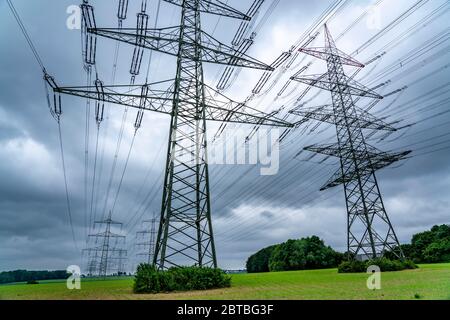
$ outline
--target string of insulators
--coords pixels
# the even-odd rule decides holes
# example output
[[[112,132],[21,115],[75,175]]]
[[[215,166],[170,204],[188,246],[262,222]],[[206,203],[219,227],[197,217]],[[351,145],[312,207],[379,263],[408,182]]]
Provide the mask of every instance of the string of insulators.
[[[105,102],[104,104],[105,99],[104,86],[102,81],[98,79],[98,76],[95,82],[95,85],[97,93],[97,98],[95,110],[96,120],[97,124],[100,125],[104,118],[104,110]]]
[[[60,117],[62,113],[61,101],[61,97],[59,93],[55,92],[55,90],[53,90],[53,108],[52,108],[48,89],[48,85],[53,89],[57,88],[58,87],[53,77],[49,75],[46,73],[44,73],[44,78],[46,87],[47,95],[47,101],[49,109],[51,114],[55,120],[59,121]]]
[[[143,57],[145,42],[145,37],[147,33],[148,27],[149,17],[146,12],[147,8],[147,0],[143,0],[141,3],[141,12],[137,13],[137,18],[136,37],[132,60],[130,69],[131,79],[131,83],[134,84],[136,76],[139,75]],[[141,93],[140,98],[139,107],[134,124],[135,132],[136,133],[142,124],[149,89],[148,85],[144,85],[141,89]]]
[[[145,12],[146,4],[142,4],[141,12],[137,14],[137,20],[136,37],[134,50],[130,70],[130,74],[133,76],[139,75],[143,57],[145,42],[145,37],[148,29],[148,25],[149,17]]]
[[[127,16],[128,6],[129,0],[119,0],[118,10],[117,17],[120,20],[126,20]]]
[[[137,114],[134,126],[136,131],[141,127],[145,109],[147,105],[147,98],[149,90],[149,89],[148,85],[143,85],[141,89],[141,93],[139,105],[139,109]]]
[[[94,65],[96,62],[96,53],[97,39],[96,35],[89,32],[89,29],[96,29],[96,24],[93,6],[89,5],[88,1],[84,0],[80,6],[82,14],[82,31],[81,29],[83,40],[83,49],[82,47],[83,53],[84,63],[88,65]]]

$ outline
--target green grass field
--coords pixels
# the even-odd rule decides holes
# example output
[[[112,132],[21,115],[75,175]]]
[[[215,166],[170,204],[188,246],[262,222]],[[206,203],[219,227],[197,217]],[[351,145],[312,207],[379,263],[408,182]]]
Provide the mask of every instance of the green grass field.
[[[258,274],[237,274],[232,276],[232,288],[223,289],[150,295],[152,294],[140,295],[132,293],[133,278],[112,279],[104,280],[82,280],[81,289],[71,291],[67,289],[64,281],[42,282],[36,285],[16,284],[0,286],[0,299],[49,299],[53,300],[70,299],[216,299],[340,299],[450,299],[450,264],[436,264],[432,265],[420,265],[420,269],[397,272],[386,272],[381,275],[382,290],[371,291],[366,288],[367,274],[338,274],[336,269]]]

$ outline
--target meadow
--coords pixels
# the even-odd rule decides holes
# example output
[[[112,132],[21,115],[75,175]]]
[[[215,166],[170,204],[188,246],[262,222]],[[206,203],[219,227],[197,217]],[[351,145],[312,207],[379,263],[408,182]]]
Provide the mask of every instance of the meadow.
[[[381,290],[369,290],[366,286],[367,274],[339,274],[336,269],[316,270],[252,274],[232,274],[232,288],[201,291],[168,293],[162,294],[136,294],[132,293],[133,277],[115,278],[105,280],[91,279],[82,279],[81,290],[67,290],[65,281],[47,281],[34,285],[20,284],[0,285],[0,299],[20,299],[68,300],[72,299],[79,300],[87,299],[92,300],[115,299],[169,299],[173,300],[182,299],[240,299],[244,300],[257,299],[302,299],[309,300],[313,299],[326,300],[386,300],[399,299],[403,300],[414,299],[450,299],[450,263],[444,264],[420,265],[419,269],[396,272],[384,272],[381,276]]]

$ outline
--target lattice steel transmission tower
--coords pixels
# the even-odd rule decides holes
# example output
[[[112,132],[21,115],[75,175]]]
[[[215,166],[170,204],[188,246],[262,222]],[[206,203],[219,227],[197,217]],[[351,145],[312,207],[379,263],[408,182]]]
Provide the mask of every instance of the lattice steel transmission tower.
[[[327,26],[325,24],[325,48],[303,48],[299,51],[326,61],[328,72],[318,76],[293,76],[293,80],[326,90],[331,92],[332,104],[309,109],[299,108],[291,110],[292,114],[304,117],[302,121],[315,120],[335,124],[338,142],[334,144],[307,146],[305,150],[339,158],[341,167],[332,177],[321,190],[327,189],[343,184],[345,193],[347,212],[347,244],[348,252],[360,259],[376,258],[387,251],[392,251],[401,259],[403,255],[397,237],[385,209],[375,172],[395,162],[405,158],[410,152],[383,152],[368,144],[364,135],[363,129],[397,131],[393,126],[355,106],[354,96],[382,99],[383,97],[352,79],[345,74],[343,65],[347,65],[361,68],[365,66],[337,48]]]
[[[88,262],[87,263],[88,276],[96,275],[102,277],[106,277],[107,275],[116,273],[120,275],[125,272],[124,267],[127,254],[127,250],[123,249],[125,245],[125,236],[111,231],[115,226],[121,230],[122,223],[111,220],[111,214],[104,220],[94,222],[94,230],[99,229],[104,230],[97,233],[89,235],[89,239],[93,246],[82,251],[87,255]]]
[[[201,29],[200,12],[207,13],[249,21],[249,16],[236,10],[217,0],[164,0],[181,7],[181,22],[179,26],[155,29],[148,29],[146,25],[141,25],[136,28],[87,28],[89,33],[172,55],[177,58],[177,69],[175,79],[141,85],[121,86],[105,86],[98,78],[93,87],[59,87],[51,76],[46,76],[47,83],[52,87],[55,94],[55,113],[61,113],[60,97],[61,93],[97,100],[96,115],[101,115],[105,102],[138,108],[137,121],[142,121],[142,113],[146,110],[169,114],[171,119],[160,219],[153,262],[159,268],[190,264],[217,267],[217,263],[211,218],[211,213],[207,151],[206,120],[287,127],[292,127],[290,123],[231,100],[205,84],[203,74],[203,62],[237,66],[265,70],[273,70],[273,68],[234,49],[218,41]]]
[[[136,238],[137,256],[139,262],[144,261],[149,264],[153,264],[153,257],[155,249],[155,245],[157,233],[156,229],[157,223],[157,218],[153,218],[150,220],[145,220],[141,223],[143,224],[142,230],[136,232]]]

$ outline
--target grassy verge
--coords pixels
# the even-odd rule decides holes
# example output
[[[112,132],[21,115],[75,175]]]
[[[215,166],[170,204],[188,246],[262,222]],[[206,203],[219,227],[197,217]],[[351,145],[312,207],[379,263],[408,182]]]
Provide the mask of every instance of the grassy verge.
[[[367,274],[338,274],[336,269],[285,272],[258,274],[240,274],[232,275],[232,288],[203,291],[198,291],[163,294],[151,294],[137,295],[132,293],[133,277],[128,278],[101,280],[82,280],[82,289],[73,291],[67,290],[64,282],[41,283],[37,285],[20,284],[0,286],[0,299],[145,299],[306,299],[446,299],[450,299],[450,264],[436,264],[432,265],[420,265],[420,269],[395,272],[382,272],[382,289],[374,291],[368,290],[366,286]]]

